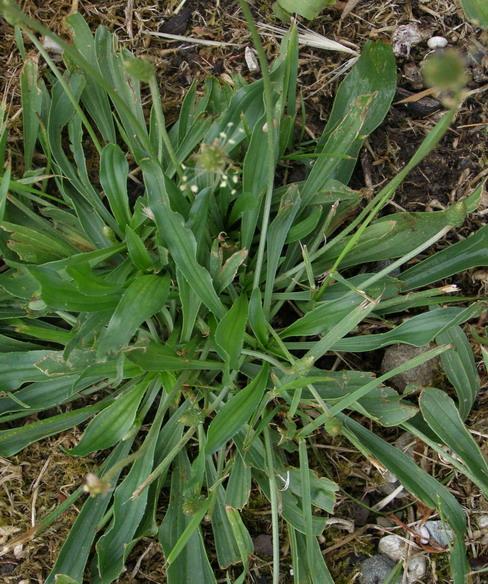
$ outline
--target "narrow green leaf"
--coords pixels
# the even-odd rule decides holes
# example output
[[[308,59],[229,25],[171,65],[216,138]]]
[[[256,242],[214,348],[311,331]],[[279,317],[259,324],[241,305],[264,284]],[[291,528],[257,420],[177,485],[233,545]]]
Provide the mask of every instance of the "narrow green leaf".
[[[344,317],[328,332],[318,341],[314,343],[304,357],[300,361],[306,368],[310,367],[321,357],[334,346],[338,344],[342,338],[352,330],[376,307],[377,303],[373,301],[364,301],[348,313],[349,314]]]
[[[12,456],[27,446],[42,439],[62,432],[80,424],[103,408],[106,404],[99,403],[52,417],[20,427],[4,430],[0,432],[0,456]]]
[[[235,540],[238,548],[242,564],[243,564],[245,572],[243,573],[247,574],[249,570],[249,556],[253,553],[254,549],[253,543],[250,535],[244,523],[238,510],[229,506],[226,506],[225,511]]]
[[[127,182],[129,170],[129,166],[126,158],[120,147],[115,144],[107,144],[102,151],[100,161],[100,183],[109,202],[110,207],[119,226],[123,232],[126,226],[130,221],[130,217],[129,202],[127,188]]]
[[[455,453],[470,472],[473,478],[483,491],[484,495],[488,497],[488,462],[464,424],[454,402],[445,392],[435,388],[426,388],[422,393],[419,400],[420,408],[425,421],[440,439]]]
[[[205,464],[207,488],[212,494],[209,510],[211,518],[211,525],[218,563],[222,570],[239,563],[240,557],[238,543],[235,538],[233,529],[226,511],[225,496],[225,491],[222,485],[217,483],[218,477],[212,457],[203,455],[205,459]]]
[[[140,403],[148,387],[148,381],[144,379],[126,392],[117,397],[114,402],[96,415],[90,422],[86,428],[78,444],[69,451],[71,455],[78,456],[85,456],[90,453],[108,448],[124,440],[127,436],[135,421]]]
[[[313,532],[312,512],[310,486],[310,475],[309,471],[307,449],[305,439],[299,439],[299,455],[300,467],[301,489],[301,496],[303,520],[306,530],[305,534],[306,546],[306,557],[309,571],[312,581],[316,583],[315,568],[313,554],[313,550],[315,539]]]
[[[20,79],[23,129],[24,163],[24,170],[27,171],[31,169],[33,156],[38,136],[39,128],[39,118],[41,109],[42,97],[38,84],[38,63],[32,58],[28,58],[24,63]]]
[[[347,315],[363,301],[365,292],[371,297],[389,298],[397,295],[399,288],[399,283],[393,279],[385,278],[378,284],[365,289],[358,283],[359,290],[355,293],[351,293],[346,289],[341,287],[342,292],[339,297],[323,302],[316,303],[314,308],[305,312],[303,317],[296,319],[293,323],[280,333],[280,338],[285,338],[293,336],[308,336],[322,334],[326,332],[340,320]],[[354,284],[350,281],[354,289]]]
[[[231,370],[238,369],[244,338],[247,321],[248,307],[248,301],[246,295],[241,295],[233,304],[230,309],[218,324],[215,333],[215,341],[219,352],[228,365]]]
[[[266,257],[266,273],[264,297],[263,304],[265,314],[269,314],[276,275],[278,268],[280,259],[286,239],[300,206],[301,200],[297,187],[293,184],[285,193],[280,202],[280,206],[277,214],[269,226],[267,234]]]
[[[336,168],[335,173],[327,178],[334,178],[345,184],[348,183],[355,166],[356,160],[365,137],[380,125],[388,112],[396,90],[396,64],[391,45],[381,42],[375,42],[367,41],[363,47],[359,58],[338,88],[331,112],[328,118],[327,124],[317,146],[317,153],[328,152],[325,146],[332,133],[344,119],[348,117],[354,106],[359,96],[372,95],[374,98],[365,113],[366,117],[356,141],[348,152],[348,156],[343,159]]]
[[[443,279],[455,274],[475,267],[488,266],[488,225],[481,228],[474,234],[430,256],[402,273],[399,277],[404,283],[406,291],[421,287]]]
[[[53,352],[46,350],[33,350],[33,351],[5,353],[0,353],[0,386],[2,390],[12,390],[16,389],[26,382],[42,381],[46,381],[46,375],[35,366],[40,360],[50,355]]]
[[[202,304],[197,294],[190,286],[179,270],[178,269],[176,274],[178,286],[178,291],[181,304],[181,308],[183,315],[183,323],[181,333],[181,338],[182,342],[189,342],[191,339],[197,317]]]
[[[135,278],[123,294],[106,328],[100,337],[96,354],[100,357],[115,353],[127,344],[143,322],[158,312],[164,305],[168,297],[170,286],[170,281],[168,276],[144,275]]]
[[[88,75],[86,88],[81,97],[83,103],[90,115],[96,122],[96,126],[104,138],[105,142],[111,143],[115,143],[116,139],[113,116],[108,95],[105,91],[89,73]],[[97,72],[100,76],[101,72],[98,63],[98,58],[95,44],[95,40],[89,26],[80,13],[76,12],[66,17],[66,22],[73,30],[73,38],[75,47]]]
[[[210,501],[206,500],[200,503],[198,507],[193,513],[188,523],[168,555],[167,554],[166,560],[168,565],[173,564],[186,546],[189,541],[195,533],[208,510],[209,502]]]
[[[219,293],[226,289],[234,280],[239,268],[244,262],[248,256],[248,252],[245,248],[236,252],[229,257],[216,275],[215,278],[215,288]]]
[[[77,250],[56,234],[54,229],[52,235],[41,229],[28,227],[3,221],[1,225],[1,229],[10,233],[7,246],[14,251],[21,259],[27,263],[44,263],[64,258],[71,254]]]
[[[72,578],[71,577],[64,574],[57,574],[55,577],[55,584],[80,584],[80,581]]]
[[[453,349],[441,355],[441,361],[442,367],[451,383],[455,388],[458,399],[458,409],[463,420],[467,417],[475,400],[480,388],[480,379],[476,367],[474,355],[468,339],[466,335],[460,326],[455,326],[447,329],[436,337],[437,342],[443,344],[451,344]]]
[[[25,385],[20,389],[14,393],[9,393],[8,397],[0,398],[0,414],[4,414],[10,412],[22,412],[22,417],[30,415],[35,412],[45,410],[76,398],[78,392],[73,390],[73,385],[77,379],[77,375],[65,375],[59,378]],[[85,389],[84,385],[79,389]]]
[[[162,398],[155,417],[140,449],[140,455],[135,461],[127,475],[114,492],[113,520],[104,534],[96,544],[98,573],[93,579],[93,584],[105,584],[116,580],[123,570],[124,563],[138,526],[144,514],[148,496],[148,489],[144,490],[138,497],[132,498],[134,490],[149,474],[153,468],[154,454],[163,418],[167,408],[167,399]]]
[[[170,500],[167,511],[159,530],[159,537],[166,559],[171,552],[185,530],[192,520],[192,516],[183,512],[185,501],[183,494],[190,474],[190,467],[186,452],[182,452],[178,457],[171,478]],[[200,584],[215,584],[216,580],[209,562],[205,549],[201,532],[197,525],[197,530],[193,532],[183,548],[173,563],[169,565],[166,574],[167,584],[190,584],[195,581],[195,575],[198,575]]]
[[[324,477],[320,477],[313,471],[308,468],[308,478],[303,476],[302,469],[292,468],[286,470],[289,472],[289,488],[297,497],[301,498],[304,490],[304,479],[308,483],[310,490],[310,504],[332,514],[334,510],[336,499],[335,493],[339,490],[339,486],[331,480]]]
[[[460,202],[447,210],[438,212],[398,213],[388,215],[376,221],[366,228],[357,241],[354,247],[354,253],[348,253],[340,263],[344,268],[363,264],[369,262],[385,260],[403,256],[428,240],[444,228],[450,226],[459,226],[463,222],[466,215],[466,210],[464,203]],[[323,271],[349,247],[355,236],[351,237],[331,247],[314,265],[316,270]]]
[[[248,316],[250,325],[258,341],[264,346],[267,344],[269,335],[268,325],[262,304],[261,293],[259,288],[254,288],[251,294],[251,298],[249,304],[249,312]]]
[[[256,122],[253,128],[250,144],[243,162],[242,185],[242,190],[243,196],[250,194],[255,204],[243,212],[242,216],[241,239],[241,244],[243,248],[250,249],[257,224],[263,197],[267,182],[269,164],[273,164],[273,153],[269,152],[267,136],[264,130],[265,118],[261,117]]]
[[[71,529],[60,551],[55,564],[50,574],[46,580],[45,584],[56,584],[63,582],[62,578],[72,578],[74,582],[82,582],[86,564],[98,529],[98,524],[102,519],[112,498],[113,493],[110,489],[109,492],[100,494],[95,497],[90,497],[86,500]],[[116,465],[119,461],[125,458],[129,452],[132,444],[132,439],[119,444],[111,453],[100,470],[101,477],[109,469]],[[120,471],[111,478],[111,484],[116,484]]]
[[[168,248],[178,268],[204,304],[220,319],[225,313],[225,309],[214,288],[210,275],[206,269],[196,261],[196,242],[193,233],[185,226],[183,217],[170,209],[168,195],[165,188],[165,178],[159,165],[155,161],[145,160],[140,163],[144,176],[148,199],[161,240]]]
[[[148,251],[143,241],[136,232],[127,225],[125,231],[125,238],[129,257],[132,262],[139,270],[145,271],[154,267],[154,264]]]
[[[302,493],[298,496],[289,489],[280,492],[281,513],[284,519],[288,522],[301,533],[305,534],[307,529],[304,522],[304,518],[301,506],[301,501]],[[265,472],[253,470],[253,477],[257,482],[260,488],[268,500],[271,500],[269,475]],[[312,523],[313,533],[316,537],[321,535],[325,528],[326,518],[316,515],[312,515]],[[286,476],[286,470],[284,470],[283,476]]]
[[[342,340],[334,344],[334,349],[355,352],[374,350],[393,344],[404,343],[419,346],[426,345],[445,329],[457,324],[461,324],[474,317],[484,310],[483,303],[472,305],[466,308],[450,307],[437,309],[412,317],[390,331],[373,335],[365,335]]]
[[[359,95],[354,101],[349,111],[330,133],[320,152],[322,156],[316,160],[301,192],[304,206],[309,205],[317,193],[322,190],[330,179],[337,179],[341,180],[340,171],[342,163],[348,158],[349,151],[353,149],[363,132],[363,127],[366,122],[369,109],[373,101],[373,95]]]
[[[247,465],[239,451],[237,449],[235,456],[233,465],[231,469],[230,475],[226,490],[226,495],[225,504],[234,509],[241,509],[245,507],[249,499],[251,488],[252,477],[251,476],[251,468]]]
[[[39,282],[41,289],[41,297],[47,306],[53,309],[80,312],[97,312],[109,310],[115,308],[120,299],[120,294],[119,289],[114,287],[111,291],[106,289],[99,295],[90,295],[80,292],[72,281],[62,278],[57,273],[52,270],[31,265],[28,269],[30,274]]]
[[[362,352],[379,349],[392,344],[404,343],[419,346],[427,345],[438,335],[447,328],[463,323],[475,317],[485,309],[484,303],[478,303],[465,308],[455,307],[439,308],[413,317],[387,332],[370,335],[363,335],[339,340],[333,344],[333,349],[337,351],[356,352]],[[291,349],[312,349],[318,343],[308,342],[290,342],[285,345]]]
[[[9,165],[4,169],[0,168],[3,172],[3,175],[0,180],[0,222],[4,221],[5,212],[6,208],[8,191],[9,190],[11,174],[11,169]]]
[[[309,209],[304,213],[304,217],[293,225],[291,227],[288,232],[285,243],[290,244],[298,241],[303,240],[313,232],[315,231],[322,217],[323,206],[319,205],[310,205]]]
[[[176,353],[174,349],[157,343],[151,343],[148,345],[139,347],[133,346],[127,354],[128,359],[146,371],[173,371],[196,370],[210,370],[217,371],[221,370],[223,366],[221,362],[213,361],[191,359],[183,355]]]
[[[267,385],[269,374],[269,368],[263,365],[258,374],[247,387],[237,392],[224,406],[218,413],[211,423],[208,430],[206,450],[209,455],[214,452],[224,445],[226,441],[233,437],[248,421],[252,416],[263,398]]]

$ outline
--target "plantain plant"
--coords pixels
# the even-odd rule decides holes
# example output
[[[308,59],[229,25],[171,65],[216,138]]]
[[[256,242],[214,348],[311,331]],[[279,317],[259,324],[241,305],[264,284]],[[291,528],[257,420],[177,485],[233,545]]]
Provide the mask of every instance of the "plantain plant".
[[[461,100],[442,115],[406,166],[371,199],[347,186],[364,140],[384,119],[396,91],[395,61],[388,44],[369,41],[339,88],[325,128],[315,144],[303,143],[297,99],[298,43],[294,27],[283,40],[278,58],[269,68],[246,2],[240,3],[260,59],[262,79],[249,83],[237,74],[229,86],[209,77],[200,91],[194,84],[186,94],[176,123],[167,128],[154,67],[119,46],[116,37],[101,26],[94,36],[80,14],[69,15],[70,43],[23,14],[10,0],[0,1],[1,14],[34,45],[47,67],[41,71],[37,59],[26,55],[22,76],[23,170],[11,170],[7,148],[8,122],[3,111],[0,140],[1,351],[0,358],[0,455],[12,456],[32,443],[78,426],[84,428],[80,441],[66,456],[92,456],[96,468],[70,497],[37,524],[28,536],[40,536],[71,505],[85,500],[46,583],[116,582],[134,545],[143,537],[157,537],[164,553],[167,583],[213,583],[223,574],[236,583],[248,580],[253,543],[245,522],[247,505],[257,489],[269,501],[273,534],[273,582],[278,584],[285,562],[279,552],[287,539],[294,583],[333,582],[319,545],[339,487],[323,467],[318,471],[310,444],[341,438],[396,475],[411,495],[449,522],[455,536],[450,553],[453,582],[463,584],[467,572],[464,510],[449,490],[381,436],[381,427],[407,429],[435,450],[452,449],[452,463],[487,495],[488,465],[463,423],[471,410],[480,384],[471,347],[461,325],[481,314],[484,303],[454,294],[441,280],[472,267],[488,265],[488,226],[422,260],[425,251],[476,210],[482,187],[444,211],[388,214],[387,205],[410,170],[428,155],[449,128]],[[331,357],[378,351],[394,343],[425,347],[424,352],[381,376],[344,365],[333,367]],[[387,383],[390,378],[438,356],[456,399],[435,387],[401,395]],[[38,36],[49,36],[63,49],[63,64],[53,62]],[[303,172],[302,180],[292,180],[293,167]]]

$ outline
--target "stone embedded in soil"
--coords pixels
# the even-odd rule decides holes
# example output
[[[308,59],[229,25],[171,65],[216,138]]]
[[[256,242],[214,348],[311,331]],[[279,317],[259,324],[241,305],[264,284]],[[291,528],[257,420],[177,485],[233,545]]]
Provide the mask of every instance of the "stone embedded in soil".
[[[367,524],[371,512],[368,508],[371,504],[369,498],[365,497],[362,501],[367,506],[364,506],[354,502],[351,503],[349,511],[349,515],[354,522],[357,527],[361,527]]]
[[[257,556],[262,557],[272,557],[273,551],[272,536],[267,534],[260,534],[253,539],[254,547],[254,552]]]
[[[386,556],[381,554],[379,554],[362,561],[360,567],[360,577],[359,582],[362,584],[382,584],[386,581],[395,565],[396,563]]]
[[[486,514],[481,514],[483,515],[479,515],[477,519],[477,522],[479,529],[486,530],[484,529],[488,530],[488,515]]]
[[[429,532],[431,541],[443,547],[448,547],[450,543],[452,543],[454,536],[452,529],[444,522],[440,520],[434,521],[427,521],[423,527]]]
[[[407,550],[407,543],[401,538],[395,535],[386,535],[380,539],[378,546],[378,551],[392,560],[396,562],[401,560],[405,558]]]
[[[184,35],[187,30],[191,18],[192,12],[191,7],[184,7],[177,15],[173,16],[168,19],[160,26],[159,31],[165,33],[180,35]]]
[[[421,579],[425,576],[427,567],[427,562],[425,556],[421,555],[413,557],[408,561],[406,568],[406,574],[407,582],[412,584],[418,582],[422,581]]]
[[[424,82],[422,74],[419,66],[413,61],[408,61],[410,62],[405,63],[402,71],[404,79],[409,83],[410,87],[416,90],[421,90],[424,86]]]
[[[413,384],[424,387],[432,384],[438,367],[438,359],[432,359],[421,365],[413,368],[401,374],[395,376],[389,380],[397,389],[403,391],[408,384]],[[381,365],[381,372],[385,373],[401,365],[407,361],[426,352],[431,347],[417,347],[401,344],[403,345],[393,345],[387,348],[385,351]]]
[[[429,48],[434,50],[437,49],[445,48],[448,44],[448,40],[444,37],[440,36],[434,36],[429,39],[428,38],[427,44]]]

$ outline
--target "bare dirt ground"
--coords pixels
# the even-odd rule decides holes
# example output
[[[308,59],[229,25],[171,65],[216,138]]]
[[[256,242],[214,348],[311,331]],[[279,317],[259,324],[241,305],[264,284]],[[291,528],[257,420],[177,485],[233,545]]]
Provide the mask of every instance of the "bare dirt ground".
[[[466,195],[488,172],[488,97],[488,33],[475,29],[465,21],[456,0],[389,0],[377,1],[338,2],[308,27],[328,37],[359,49],[369,38],[391,39],[399,25],[414,23],[424,39],[406,56],[398,58],[399,89],[396,101],[381,128],[369,139],[352,181],[355,188],[377,189],[400,169],[438,118],[442,105],[432,96],[421,97],[425,89],[419,67],[429,50],[425,41],[433,35],[441,35],[464,56],[470,79],[467,86],[471,93],[438,149],[408,177],[396,195],[394,206],[411,211],[436,210]],[[126,47],[152,60],[157,67],[169,122],[174,116],[190,83],[210,75],[224,78],[237,71],[252,79],[245,62],[244,49],[250,42],[236,3],[226,0],[188,0],[175,16],[180,0],[50,0],[28,0],[21,3],[24,9],[60,33],[67,34],[63,19],[70,11],[78,9],[94,28],[101,23],[117,33]],[[26,530],[67,496],[82,480],[93,461],[75,460],[63,454],[61,447],[72,445],[79,436],[75,432],[34,445],[8,461],[0,459],[0,544],[15,530]],[[335,516],[355,520],[353,534],[336,525],[326,531],[323,550],[337,583],[355,582],[356,562],[374,551],[382,531],[362,504],[371,505],[384,495],[378,493],[378,474],[372,465],[339,441],[317,446],[317,457],[354,500],[341,491]],[[328,115],[337,83],[333,74],[348,56],[305,47],[301,51],[301,89],[307,112],[307,133],[312,137],[319,136]],[[77,511],[72,509],[39,539],[0,558],[0,582],[20,584],[43,583]],[[473,571],[488,566],[488,545],[483,545],[476,530],[476,516],[488,510],[476,487],[446,467],[423,446],[416,445],[418,463],[438,477],[445,477],[452,491],[466,508],[471,526],[467,542]],[[11,122],[10,144],[15,156],[20,134],[18,80],[21,64],[11,28],[0,20],[0,93],[8,102]],[[256,492],[246,518],[253,527],[256,547],[254,582],[267,583],[270,572],[269,544],[270,518],[267,502]],[[148,540],[137,545],[120,583],[165,583],[161,554],[156,543]],[[486,373],[480,369],[484,384],[469,423],[482,448],[488,453],[483,440],[488,433],[488,398]],[[431,554],[425,583],[449,583],[446,554]],[[148,34],[151,30],[232,43],[221,47],[205,47],[183,42],[171,42]],[[488,283],[486,274],[465,274],[456,281],[464,294],[480,294]],[[254,1],[258,21],[280,25],[272,13],[270,1]],[[487,221],[482,207],[452,238],[461,238]],[[276,54],[278,43],[275,37],[266,37],[266,47],[270,55]],[[411,506],[404,519],[423,511]],[[482,335],[481,319],[473,329]],[[410,95],[410,103],[398,103]],[[487,582],[476,575],[474,582]]]

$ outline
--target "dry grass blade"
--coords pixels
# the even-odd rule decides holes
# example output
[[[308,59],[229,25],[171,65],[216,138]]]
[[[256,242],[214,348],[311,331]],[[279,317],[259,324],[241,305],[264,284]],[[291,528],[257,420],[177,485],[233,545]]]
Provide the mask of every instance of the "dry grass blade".
[[[298,42],[302,45],[324,50],[341,52],[356,56],[359,54],[357,50],[330,39],[316,32],[310,30],[303,27],[298,27]],[[265,36],[274,36],[281,38],[287,33],[286,29],[263,23],[257,24]]]
[[[236,43],[233,43],[221,41],[215,41],[187,36],[161,32],[151,31],[147,30],[143,32],[148,35],[156,37],[165,39],[169,41],[184,42],[192,44],[196,44],[211,47],[238,46]]]

